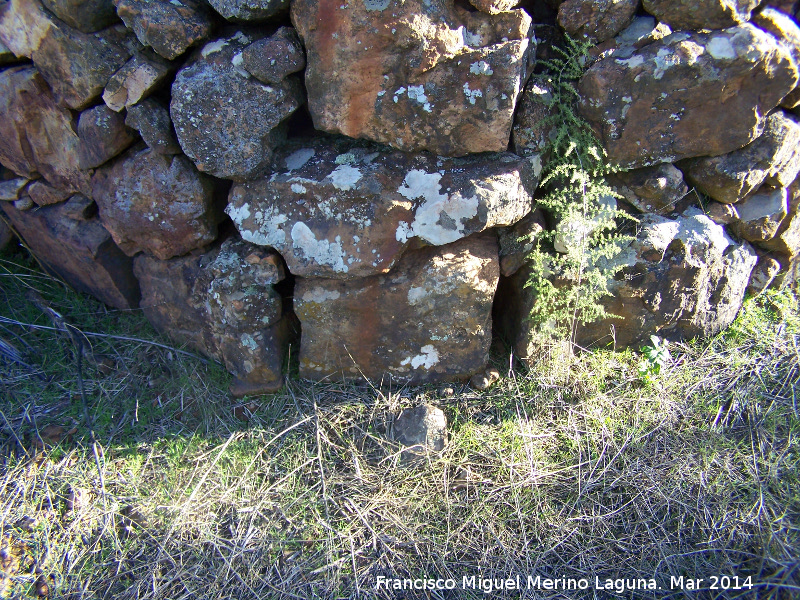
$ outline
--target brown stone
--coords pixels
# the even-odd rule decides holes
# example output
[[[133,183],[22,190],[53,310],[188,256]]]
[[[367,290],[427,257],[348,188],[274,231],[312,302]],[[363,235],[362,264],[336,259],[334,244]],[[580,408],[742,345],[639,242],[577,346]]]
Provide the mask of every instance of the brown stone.
[[[762,242],[772,239],[776,234],[783,220],[788,214],[788,202],[787,189],[783,188],[774,189],[764,188],[736,205],[739,220],[732,223],[730,227],[733,232],[740,237],[751,242]]]
[[[785,45],[792,55],[796,65],[800,66],[800,29],[796,23],[788,14],[776,8],[766,7],[753,16],[753,23],[774,36],[777,40]],[[782,100],[781,106],[790,109],[798,107],[800,103],[800,89],[796,88]]]
[[[769,288],[781,270],[781,263],[774,258],[767,255],[759,256],[758,262],[751,275],[747,289],[747,293],[751,296],[755,296]]]
[[[244,49],[254,40],[239,31],[233,36],[207,43],[189,64],[179,71],[173,84],[170,111],[180,145],[199,170],[218,177],[242,181],[256,178],[266,173],[274,148],[285,139],[285,121],[303,103],[301,84],[298,77],[288,77],[278,84],[268,86],[252,78],[242,66]]]
[[[260,39],[247,46],[242,53],[242,66],[257,79],[267,84],[278,84],[289,75],[303,70],[306,64],[304,50],[294,29],[287,27],[282,27],[269,37]]]
[[[11,0],[0,5],[0,39],[3,43],[15,56],[20,57],[30,58],[54,24],[54,18],[46,12],[38,0]]]
[[[727,204],[711,201],[706,208],[706,213],[712,221],[720,225],[727,225],[739,220],[739,216],[735,205],[731,204]]]
[[[274,287],[286,277],[281,258],[272,250],[252,246],[236,238],[231,238],[218,247],[204,254],[182,257],[164,261],[141,255],[135,259],[135,271],[142,287],[142,310],[153,326],[170,337],[222,362],[234,376],[232,390],[236,396],[273,392],[280,388],[283,382],[282,369],[293,334],[293,318],[284,314],[283,299]]]
[[[27,187],[26,192],[31,198],[33,202],[39,206],[46,206],[59,203],[68,199],[72,196],[71,192],[62,190],[51,186],[42,180],[36,180]]]
[[[152,93],[162,85],[171,73],[173,67],[153,52],[138,52],[118,71],[110,78],[103,93],[103,100],[109,108],[117,112],[141,101]]]
[[[790,259],[796,257],[800,252],[800,193],[798,193],[798,182],[795,182],[789,189],[789,204],[788,213],[781,223],[775,235],[770,239],[759,243],[759,247],[774,251]]]
[[[485,13],[492,15],[510,11],[522,3],[522,0],[469,0],[472,5],[479,10]]]
[[[770,35],[748,23],[734,28],[706,33],[677,32],[645,47],[626,59],[610,56],[595,63],[582,78],[578,87],[581,95],[580,112],[592,125],[604,146],[611,162],[626,169],[698,156],[712,156],[727,153],[742,147],[760,135],[765,125],[766,115],[797,85],[798,73],[788,51]]]
[[[18,177],[0,181],[0,201],[4,201],[13,202],[20,198],[23,193],[27,194],[26,186],[28,186],[30,179],[23,177]]]
[[[643,0],[644,9],[659,20],[668,24],[675,30],[708,29],[720,29],[737,25],[750,20],[751,13],[759,4],[761,0]]]
[[[53,186],[67,191],[89,193],[89,174],[80,168],[78,160],[79,139],[74,127],[72,114],[57,105],[47,85],[35,68],[28,66],[19,66],[0,72],[0,138],[4,141],[0,146],[0,161],[19,175],[30,178],[39,173]]]
[[[154,99],[149,98],[128,108],[125,123],[129,127],[137,130],[149,148],[158,154],[181,154],[181,149],[176,137],[174,131],[168,110]]]
[[[93,179],[93,196],[98,203],[101,219],[123,252],[131,256],[143,250],[163,260],[183,254],[208,244],[216,238],[219,218],[214,205],[214,184],[210,179],[199,173],[185,156],[169,156],[158,154],[150,150],[134,148],[112,164],[97,171]]]
[[[119,20],[112,0],[42,0],[43,6],[55,15],[69,26],[84,33],[92,33],[108,27]]]
[[[541,163],[546,164],[550,158],[547,149],[557,130],[556,118],[557,114],[553,106],[553,98],[551,84],[543,78],[534,76],[529,79],[520,98],[512,132],[512,147],[516,153],[522,156],[537,154],[541,156]]]
[[[448,159],[425,153],[411,154],[361,142],[335,138],[294,142],[281,149],[276,155],[269,177],[237,185],[231,189],[227,211],[243,238],[251,242],[276,248],[285,258],[291,272],[305,277],[356,278],[390,271],[408,245],[422,243],[444,245],[489,228],[513,224],[529,212],[538,179],[529,160],[507,153]]]
[[[567,0],[559,5],[558,22],[571,36],[578,38],[586,38],[595,43],[600,43],[613,37],[629,25],[640,3],[640,0]]]
[[[205,4],[191,0],[115,0],[118,15],[128,28],[132,30],[143,45],[151,47],[156,53],[169,60],[175,59],[191,47],[209,38],[212,32],[213,25],[208,9]]]
[[[720,156],[693,158],[679,164],[689,182],[702,192],[722,203],[736,203],[751,194],[763,184],[779,187],[788,186],[800,172],[800,124],[797,119],[779,110],[767,118],[764,132],[754,141],[742,148]]]
[[[433,3],[422,0],[370,0],[345,4],[336,0],[298,0],[292,3],[292,20],[307,50],[306,86],[310,111],[316,129],[385,143],[406,151],[426,150],[443,156],[462,156],[470,153],[507,150],[517,97],[528,75],[528,53],[534,48],[529,37],[531,21],[525,11],[517,10],[491,16],[458,8],[451,3]]]
[[[88,169],[98,167],[119,154],[133,144],[137,138],[134,131],[126,127],[124,116],[113,111],[104,104],[102,104],[81,113],[78,123],[78,134],[80,141],[78,149],[79,166],[84,169]]]
[[[209,4],[223,17],[227,20],[232,21],[262,21],[282,14],[288,12],[289,4],[289,0],[208,0]]]
[[[511,227],[502,228],[498,232],[498,238],[500,250],[500,266],[501,274],[505,277],[510,277],[522,267],[541,236],[548,228],[543,210],[537,208]]]
[[[297,279],[293,304],[302,326],[302,342],[300,350],[300,377],[312,379],[331,378],[385,380],[389,378],[414,384],[466,378],[485,367],[491,342],[491,308],[499,275],[497,242],[493,232],[475,235],[441,247],[428,247],[406,253],[390,273],[352,280]]]
[[[677,206],[689,192],[682,173],[673,165],[668,163],[650,167],[646,167],[625,172],[616,173],[607,177],[608,184],[628,203],[641,212],[646,212],[664,214],[675,211]]]
[[[24,212],[18,211],[7,203],[0,204],[0,210],[4,210],[16,230],[36,257],[45,265],[79,291],[91,294],[110,306],[121,309],[130,309],[138,306],[139,290],[137,281],[133,274],[131,259],[122,253],[97,218],[75,219],[75,205],[81,205],[87,200],[82,197],[75,197],[68,202]]]

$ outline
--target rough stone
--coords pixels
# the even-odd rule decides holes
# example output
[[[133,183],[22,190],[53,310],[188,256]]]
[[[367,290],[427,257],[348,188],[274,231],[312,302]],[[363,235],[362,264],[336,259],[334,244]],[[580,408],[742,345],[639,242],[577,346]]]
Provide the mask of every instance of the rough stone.
[[[578,38],[586,38],[596,44],[608,40],[630,25],[635,13],[640,4],[640,0],[567,0],[560,4],[558,12],[558,23],[572,36]]]
[[[9,48],[0,40],[0,66],[10,65],[18,62],[19,60]]]
[[[126,127],[124,117],[103,104],[82,112],[79,118],[77,130],[80,141],[78,152],[79,165],[83,170],[98,167],[119,154],[133,144],[137,138],[134,131]]]
[[[306,64],[304,51],[296,32],[291,27],[282,27],[269,37],[260,39],[247,46],[242,53],[242,67],[257,79],[268,84],[278,84],[289,75],[303,70]]]
[[[760,0],[643,0],[644,9],[659,20],[668,24],[675,30],[708,29],[721,29],[734,26],[749,21],[753,10],[759,5]]]
[[[746,292],[751,296],[756,296],[769,287],[781,270],[781,263],[777,260],[767,255],[759,256],[758,262],[752,272]]]
[[[316,129],[386,143],[407,152],[425,150],[447,156],[507,149],[517,99],[529,72],[528,56],[534,45],[529,37],[531,19],[522,9],[493,16],[464,10],[446,2],[371,0],[346,4],[332,0],[298,0],[292,3],[292,20],[307,50],[306,86],[310,111]]]
[[[0,204],[0,210],[4,211],[19,234],[38,259],[77,290],[91,294],[110,306],[120,309],[130,309],[138,306],[139,290],[137,281],[133,274],[131,259],[120,251],[97,218],[74,219],[76,206],[89,202],[85,197],[77,196],[64,203],[25,212],[17,210],[7,203]]]
[[[237,396],[274,392],[283,385],[282,369],[293,334],[293,322],[290,316],[284,314],[283,299],[275,288],[285,277],[285,270],[279,256],[274,251],[249,245],[237,238],[230,238],[214,249],[204,254],[187,256],[164,261],[143,255],[136,258],[134,270],[141,283],[143,313],[155,328],[172,338],[222,362],[234,376],[232,391]]]
[[[209,4],[223,17],[227,20],[232,21],[262,21],[287,12],[289,8],[289,0],[208,0]]]
[[[198,172],[185,156],[169,156],[158,154],[150,150],[134,148],[110,165],[98,170],[93,179],[93,196],[98,204],[101,219],[123,252],[131,256],[141,251],[145,251],[163,260],[185,253],[208,244],[216,238],[219,219],[214,206],[214,183]]]
[[[429,247],[407,252],[390,273],[346,281],[297,278],[293,304],[302,326],[302,342],[300,350],[300,377],[316,380],[333,377],[379,381],[389,376],[393,379],[414,384],[467,378],[485,367],[491,342],[491,308],[499,276],[497,240],[493,233],[487,231],[442,247]]]
[[[176,137],[174,131],[168,110],[154,99],[149,98],[128,108],[125,123],[129,127],[137,130],[148,147],[153,151],[159,154],[171,155],[181,153],[181,149]]]
[[[751,242],[761,242],[769,240],[775,236],[783,220],[788,214],[788,191],[784,188],[773,189],[765,188],[754,194],[744,201],[735,205],[740,219],[730,225],[731,230],[738,236]]]
[[[0,5],[0,39],[7,48],[17,57],[30,58],[54,24],[54,19],[43,8],[39,0],[11,0]]]
[[[510,11],[522,3],[522,0],[469,0],[472,6],[485,13],[492,15]]]
[[[69,26],[84,33],[92,33],[108,27],[119,20],[112,0],[42,0],[43,6],[55,15]]]
[[[173,84],[170,112],[180,144],[184,151],[195,163],[198,169],[216,176],[241,181],[257,178],[265,173],[271,159],[274,148],[285,139],[285,121],[302,103],[302,92],[299,77],[288,77],[279,84],[268,86],[252,78],[242,66],[242,52],[253,40],[239,31],[236,35],[208,43],[192,62],[179,71]]]
[[[800,170],[800,124],[797,119],[779,111],[767,117],[764,132],[755,140],[741,149],[720,156],[696,158],[682,161],[679,165],[688,180],[702,192],[723,203],[736,203],[752,193],[764,184],[779,187],[785,187],[795,180]]]
[[[9,227],[4,220],[1,217],[0,219],[0,251],[4,250],[11,243],[15,236]],[[3,215],[0,213],[0,217]]]
[[[101,95],[110,78],[130,57],[137,47],[134,37],[120,24],[94,34],[85,34],[55,22],[31,56],[32,60],[52,89],[53,93],[60,103],[73,109],[80,110],[90,105]]]
[[[251,242],[276,248],[285,258],[291,272],[305,277],[356,278],[390,271],[410,243],[447,244],[488,228],[513,224],[529,212],[538,177],[530,161],[508,153],[449,159],[425,153],[410,154],[371,144],[336,138],[294,142],[276,153],[270,177],[237,185],[232,188],[227,209],[242,237]]]
[[[514,152],[522,156],[537,154],[541,156],[542,165],[549,161],[548,145],[555,134],[557,126],[553,120],[556,116],[556,112],[553,106],[553,99],[552,90],[548,82],[533,75],[526,85],[520,99],[514,122],[511,141]]]
[[[63,202],[72,196],[71,192],[63,190],[50,186],[42,180],[36,180],[27,187],[26,192],[37,206],[46,206]]]
[[[152,52],[137,52],[125,65],[110,78],[103,93],[103,100],[110,109],[118,112],[141,101],[152,93],[164,83],[172,71],[171,65]]]
[[[510,277],[525,264],[527,257],[535,246],[537,238],[548,229],[544,214],[541,209],[535,209],[511,227],[502,228],[498,230],[498,237],[500,252],[500,266],[501,274],[505,277]]]
[[[422,461],[429,455],[443,450],[447,441],[447,422],[445,414],[441,409],[429,404],[424,404],[413,408],[403,410],[393,423],[393,436],[395,441],[403,447],[401,458],[405,463],[414,463]]]
[[[785,45],[792,55],[795,65],[800,66],[800,29],[795,21],[787,14],[776,8],[766,7],[753,16],[753,23],[762,29],[770,33],[779,41]],[[798,107],[800,103],[800,89],[796,88],[783,99],[781,106],[790,109]]]
[[[642,212],[665,214],[674,211],[682,199],[689,193],[689,189],[684,180],[683,173],[671,163],[664,164],[616,173],[607,177],[607,181],[614,191],[621,195],[626,202]]]
[[[211,37],[213,25],[208,9],[205,4],[191,0],[115,0],[117,12],[127,27],[131,29],[142,44],[151,47],[156,53],[169,60],[175,59],[191,47]]]
[[[19,66],[0,72],[0,138],[3,142],[0,146],[0,162],[18,174],[30,179],[39,173],[53,186],[67,191],[89,193],[90,185],[89,174],[81,169],[78,162],[79,138],[74,129],[72,113],[58,106],[46,83],[34,68],[29,66]]]
[[[727,204],[711,201],[706,208],[706,214],[711,220],[720,225],[728,225],[740,219],[735,205],[731,204]]]
[[[1,181],[0,182],[0,201],[7,201],[12,202],[20,198],[21,194],[28,184],[30,180],[24,177],[19,177]]]
[[[800,192],[798,189],[799,183],[795,182],[789,189],[789,208],[787,216],[783,219],[777,232],[771,239],[758,244],[763,248],[774,251],[787,258],[786,262],[796,257],[800,252]]]
[[[24,196],[17,200],[12,203],[13,207],[19,211],[28,211],[36,207],[32,200],[29,196]]]
[[[733,151],[753,141],[763,130],[767,114],[797,85],[798,72],[787,50],[770,35],[748,23],[728,30],[703,33],[678,32],[645,47],[625,60],[611,56],[597,61],[582,78],[578,88],[581,95],[580,112],[592,125],[608,153],[611,162],[626,169],[699,156],[713,156]]]

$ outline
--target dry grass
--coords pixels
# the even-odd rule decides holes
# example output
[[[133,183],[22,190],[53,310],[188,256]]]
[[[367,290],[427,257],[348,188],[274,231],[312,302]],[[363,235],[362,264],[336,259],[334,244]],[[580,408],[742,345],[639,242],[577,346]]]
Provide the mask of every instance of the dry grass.
[[[486,393],[455,385],[452,395],[439,388],[398,389],[292,380],[282,393],[234,403],[226,394],[227,376],[219,367],[150,343],[93,336],[84,371],[90,420],[98,441],[96,461],[76,382],[75,348],[63,334],[35,327],[51,326],[46,316],[23,301],[25,285],[35,286],[63,317],[81,330],[170,344],[150,331],[139,315],[113,313],[41,276],[18,256],[0,263],[0,337],[15,346],[29,367],[10,360],[1,363],[0,440],[3,444],[0,474],[2,597],[34,597],[46,584],[52,597],[141,599],[308,598],[484,598],[484,591],[462,587],[463,577],[494,578],[522,577],[523,591],[494,591],[497,598],[800,598],[800,422],[798,404],[800,314],[791,295],[776,295],[751,303],[732,331],[709,343],[672,347],[673,362],[649,384],[641,382],[634,353],[581,354],[567,369],[544,364],[528,372],[502,370],[505,378]],[[446,451],[421,465],[405,468],[387,434],[399,409],[425,400],[443,407],[451,425]],[[458,586],[453,591],[376,590],[377,578],[454,578]],[[595,578],[654,578],[663,589],[615,592],[595,589]],[[591,586],[585,591],[525,589],[526,577],[587,578]],[[712,575],[751,577],[752,589],[709,591]],[[699,593],[670,588],[671,577],[703,578]]]

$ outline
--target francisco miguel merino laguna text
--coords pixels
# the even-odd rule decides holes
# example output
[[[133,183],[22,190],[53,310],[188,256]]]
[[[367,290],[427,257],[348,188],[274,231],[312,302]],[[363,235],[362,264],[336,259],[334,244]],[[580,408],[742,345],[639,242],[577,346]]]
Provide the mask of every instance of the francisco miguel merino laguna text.
[[[606,579],[595,577],[593,581],[586,578],[548,578],[528,576],[524,581],[519,575],[507,578],[486,578],[475,575],[463,576],[460,581],[452,578],[392,578],[380,575],[376,579],[376,589],[399,590],[423,590],[468,589],[479,590],[487,594],[497,590],[541,589],[546,590],[585,590],[591,588],[597,590],[612,590],[619,593],[629,590],[654,590],[659,589],[655,579],[634,578]]]

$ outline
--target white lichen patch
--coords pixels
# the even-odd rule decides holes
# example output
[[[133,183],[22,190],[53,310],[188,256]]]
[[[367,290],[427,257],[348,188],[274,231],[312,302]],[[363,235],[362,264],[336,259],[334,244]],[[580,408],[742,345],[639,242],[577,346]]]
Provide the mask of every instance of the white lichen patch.
[[[201,56],[204,58],[214,53],[221,51],[230,41],[226,39],[220,39],[210,42],[205,45],[201,51]]]
[[[653,77],[658,80],[662,78],[666,71],[674,66],[678,65],[680,61],[679,57],[673,53],[669,48],[660,48],[653,60],[654,60],[656,67],[653,73]]]
[[[736,50],[728,37],[722,35],[711,37],[706,47],[709,54],[714,58],[718,60],[729,59],[735,59],[737,56]]]
[[[303,194],[307,192],[307,190],[303,185],[295,183],[291,184],[291,189],[294,193],[299,194]]]
[[[304,148],[294,152],[285,159],[286,168],[290,171],[299,169],[305,165],[315,154],[315,150],[312,148]]]
[[[356,168],[348,164],[344,164],[337,167],[329,176],[330,179],[335,188],[342,191],[350,190],[362,177],[362,173]]]
[[[424,346],[420,349],[420,354],[410,359],[411,367],[415,369],[423,368],[427,370],[431,369],[435,365],[439,362],[439,355],[437,349],[432,345],[429,344]],[[404,365],[409,363],[400,363]]]
[[[407,93],[410,100],[413,100],[423,105],[423,109],[427,112],[431,112],[432,108],[424,91],[424,87],[421,85],[416,86],[409,86]]]
[[[247,348],[253,352],[257,351],[258,345],[256,341],[250,334],[245,333],[240,336],[240,340],[243,347]]]
[[[483,97],[483,92],[479,89],[472,90],[469,86],[469,82],[463,84],[463,91],[468,100],[471,105],[475,105],[477,98]]]
[[[308,260],[331,268],[334,272],[345,273],[350,270],[346,262],[346,255],[340,242],[331,242],[324,239],[318,241],[312,230],[302,222],[296,222],[292,228],[291,232],[292,244],[296,251]]]
[[[485,61],[478,61],[470,64],[470,73],[472,74],[489,76],[493,75],[493,71],[490,65]]]
[[[635,68],[644,64],[644,57],[640,55],[635,55],[630,58],[626,59],[615,59],[615,63],[625,66],[630,69]]]
[[[413,286],[409,288],[407,295],[408,304],[415,305],[419,303],[422,299],[428,295],[428,291],[423,287],[415,287]]]
[[[341,296],[340,292],[333,290],[326,290],[320,286],[316,286],[311,290],[305,292],[302,297],[303,302],[320,304],[330,300],[338,300]]]

